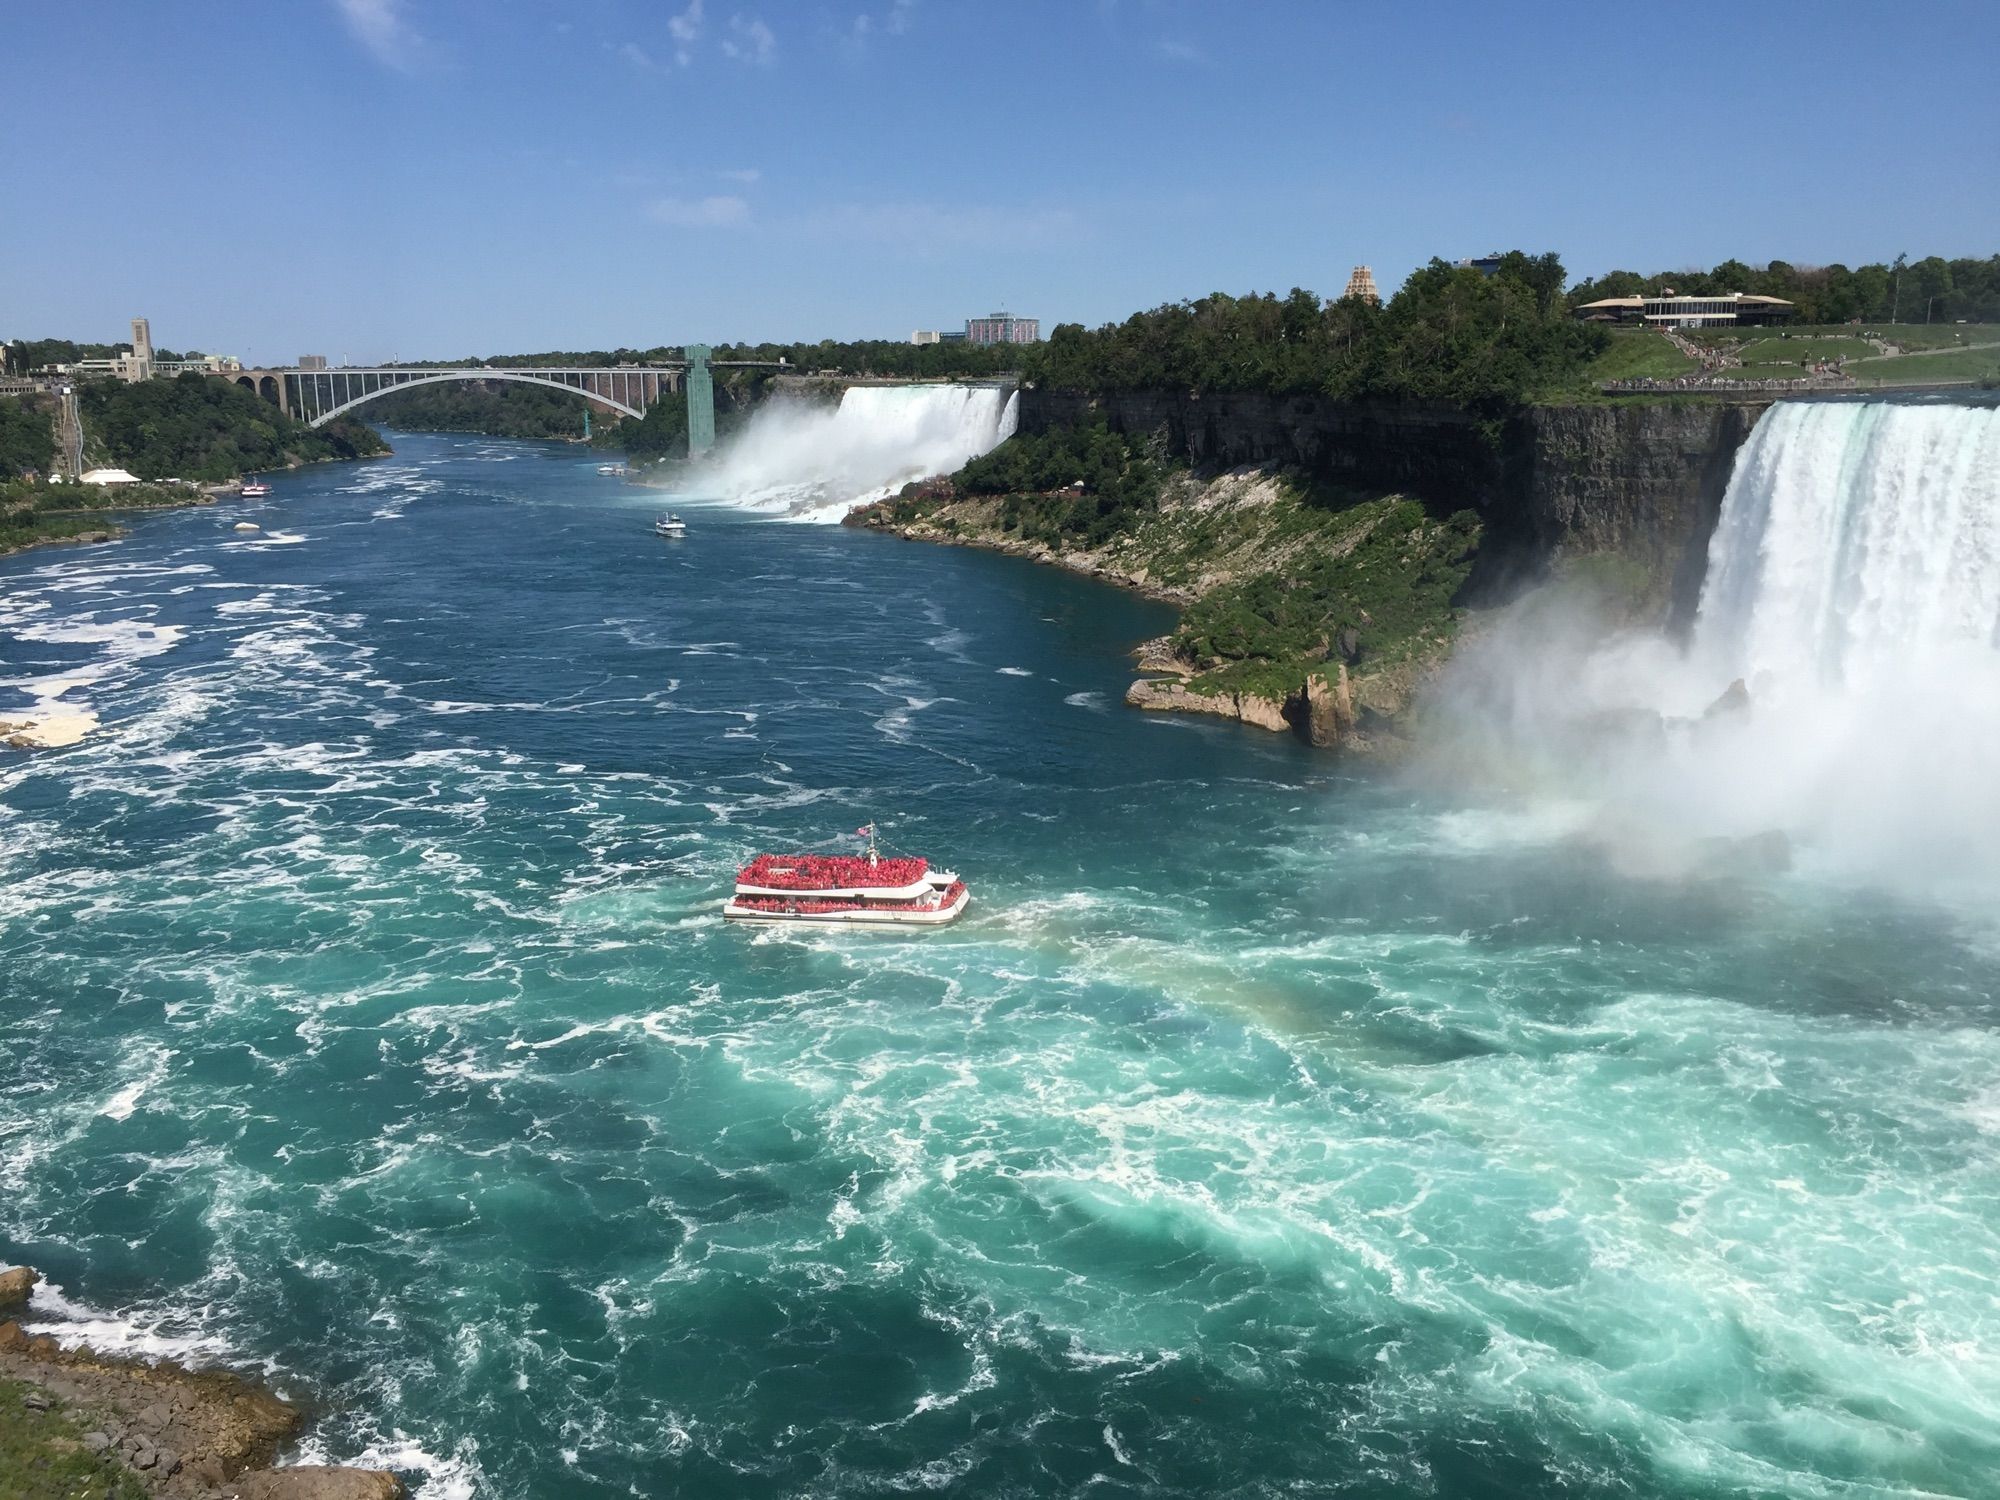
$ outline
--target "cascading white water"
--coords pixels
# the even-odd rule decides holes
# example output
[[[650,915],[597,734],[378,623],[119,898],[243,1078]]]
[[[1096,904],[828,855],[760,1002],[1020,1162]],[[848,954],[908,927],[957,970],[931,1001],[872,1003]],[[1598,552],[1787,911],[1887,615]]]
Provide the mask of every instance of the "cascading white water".
[[[1713,667],[1786,693],[1804,687],[1865,689],[1884,676],[1904,676],[1936,652],[1992,646],[2000,619],[2000,408],[1839,402],[1781,404],[1766,414],[1738,457],[1714,538],[1696,628],[1695,657]]]
[[[1800,863],[1838,878],[1964,896],[1983,906],[2000,887],[2000,787],[1989,763],[2000,727],[2000,410],[1963,404],[1781,403],[1767,412],[1737,458],[1713,539],[1692,644],[1683,652],[1652,630],[1606,635],[1600,618],[1560,587],[1525,600],[1453,660],[1441,698],[1438,759],[1448,775],[1509,784],[1534,795],[1546,826],[1600,842],[1629,868],[1668,873],[1702,868],[1716,844],[1783,832]]]
[[[991,450],[1015,431],[1019,394],[993,386],[919,385],[848,388],[834,407],[779,401],[763,408],[684,483],[691,492],[787,519],[834,523],[855,506],[887,495],[911,481],[953,472],[970,459]]]

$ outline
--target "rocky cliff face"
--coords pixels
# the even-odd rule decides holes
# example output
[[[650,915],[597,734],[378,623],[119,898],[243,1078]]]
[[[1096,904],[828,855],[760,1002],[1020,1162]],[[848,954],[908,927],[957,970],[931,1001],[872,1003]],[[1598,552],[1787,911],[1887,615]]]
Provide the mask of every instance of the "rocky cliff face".
[[[1536,408],[1525,420],[1517,437],[1520,462],[1510,500],[1516,532],[1532,557],[1548,562],[1575,556],[1613,554],[1645,570],[1644,606],[1675,631],[1691,624],[1705,570],[1707,547],[1719,515],[1735,455],[1769,402],[1693,402]]]
[[[1441,406],[1355,404],[1308,396],[1203,396],[1140,391],[1096,398],[1024,388],[1020,408],[1021,429],[1032,433],[1101,412],[1118,431],[1155,438],[1171,453],[1206,471],[1259,463],[1291,467],[1358,486],[1413,494],[1446,509],[1473,507],[1486,523],[1488,544],[1478,583],[1491,595],[1570,558],[1609,554],[1635,566],[1642,608],[1674,628],[1691,621],[1713,529],[1736,452],[1769,402],[1700,400],[1537,407],[1504,422],[1485,422],[1462,410]]]
[[[1256,464],[1292,467],[1361,487],[1417,495],[1450,508],[1485,508],[1506,490],[1506,454],[1480,419],[1460,409],[1441,406],[1344,403],[1314,396],[1214,395],[1132,392],[1098,398],[1023,388],[1019,410],[1020,430],[1031,434],[1084,419],[1101,410],[1116,431],[1159,436],[1169,452],[1205,472]]]

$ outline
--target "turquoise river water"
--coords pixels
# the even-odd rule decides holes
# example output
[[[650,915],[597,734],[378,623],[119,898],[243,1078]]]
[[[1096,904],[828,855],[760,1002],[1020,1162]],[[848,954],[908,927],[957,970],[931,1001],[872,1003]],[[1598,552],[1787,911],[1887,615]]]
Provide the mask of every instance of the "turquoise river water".
[[[34,1320],[76,1339],[258,1368],[315,1413],[308,1456],[396,1464],[425,1496],[1954,1496],[2000,1495],[2000,951],[1979,919],[1799,874],[1640,878],[1555,832],[1533,804],[1453,800],[1232,725],[1126,712],[1130,644],[1171,625],[1164,607],[1008,558],[691,505],[685,543],[650,534],[655,503],[562,447],[402,434],[394,459],[278,477],[271,500],[135,518],[125,542],[0,559],[0,712],[64,679],[106,727],[72,750],[0,753],[0,1256],[47,1272]],[[961,869],[975,903],[959,926],[919,937],[726,929],[716,915],[735,864],[755,849],[819,843],[877,817],[890,842]]]

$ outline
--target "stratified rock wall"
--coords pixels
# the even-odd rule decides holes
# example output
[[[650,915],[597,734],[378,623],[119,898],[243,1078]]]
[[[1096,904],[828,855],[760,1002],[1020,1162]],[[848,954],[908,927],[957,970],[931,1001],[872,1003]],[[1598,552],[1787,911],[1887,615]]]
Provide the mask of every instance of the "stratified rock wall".
[[[1346,403],[1313,396],[1218,395],[1130,392],[1097,397],[1023,388],[1019,410],[1021,431],[1033,433],[1102,413],[1115,429],[1152,438],[1168,452],[1207,472],[1251,464],[1279,464],[1356,486],[1413,494],[1442,509],[1474,508],[1486,523],[1488,543],[1480,577],[1490,596],[1567,558],[1612,553],[1645,571],[1647,602],[1669,626],[1685,626],[1698,599],[1707,550],[1736,452],[1769,402],[1698,399],[1533,407],[1501,422],[1443,405]]]
[[[1692,401],[1535,408],[1525,422],[1523,460],[1514,492],[1528,544],[1538,557],[1551,561],[1574,555],[1615,554],[1643,567],[1653,582],[1652,597],[1670,628],[1684,629],[1692,620],[1705,570],[1707,547],[1717,521],[1736,453],[1769,403]]]

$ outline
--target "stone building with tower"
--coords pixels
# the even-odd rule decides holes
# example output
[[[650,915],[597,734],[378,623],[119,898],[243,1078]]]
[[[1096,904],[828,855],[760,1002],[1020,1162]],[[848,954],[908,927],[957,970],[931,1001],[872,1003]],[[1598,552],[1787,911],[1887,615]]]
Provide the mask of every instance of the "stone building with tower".
[[[1378,307],[1382,301],[1370,267],[1366,265],[1358,265],[1353,268],[1342,296],[1343,300],[1351,298],[1358,298]]]

